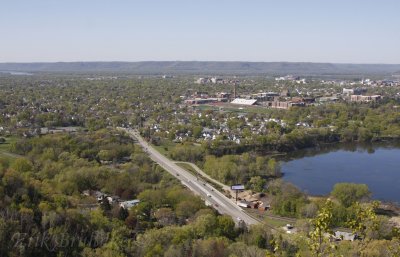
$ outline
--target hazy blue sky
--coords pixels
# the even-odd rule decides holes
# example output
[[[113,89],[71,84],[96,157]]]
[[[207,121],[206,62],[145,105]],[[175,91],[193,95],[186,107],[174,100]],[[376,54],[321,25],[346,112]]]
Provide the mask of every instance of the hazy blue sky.
[[[246,0],[110,0],[0,0],[0,62],[63,61],[113,61],[180,60],[263,61],[297,61],[361,63],[400,63],[400,0],[394,0]]]

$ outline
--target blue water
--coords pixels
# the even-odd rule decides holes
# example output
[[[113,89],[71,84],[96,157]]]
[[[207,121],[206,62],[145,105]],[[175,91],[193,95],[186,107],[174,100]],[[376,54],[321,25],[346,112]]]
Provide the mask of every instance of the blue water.
[[[299,159],[295,157],[291,160],[282,162],[282,170],[284,173],[284,180],[288,181],[294,184],[304,191],[312,195],[328,195],[332,190],[334,184],[342,182],[363,183],[368,185],[374,199],[396,202],[400,202],[400,148],[394,147],[379,147],[372,149],[357,148],[351,150],[351,151],[343,149],[335,150],[320,154],[316,151],[310,155],[310,152]]]

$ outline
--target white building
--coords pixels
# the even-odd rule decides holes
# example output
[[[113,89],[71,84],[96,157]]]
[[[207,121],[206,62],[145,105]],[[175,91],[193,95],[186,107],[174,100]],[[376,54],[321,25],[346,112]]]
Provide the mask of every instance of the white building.
[[[138,205],[140,202],[140,200],[136,199],[137,200],[132,200],[128,201],[120,202],[120,207],[125,209],[129,209],[134,206]]]
[[[255,105],[257,101],[256,99],[249,99],[238,98],[234,99],[231,103],[231,104],[246,105]]]

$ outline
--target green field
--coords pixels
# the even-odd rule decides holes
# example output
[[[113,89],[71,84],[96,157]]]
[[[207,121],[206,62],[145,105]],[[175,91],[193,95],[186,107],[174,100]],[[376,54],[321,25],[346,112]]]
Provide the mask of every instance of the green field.
[[[6,140],[5,142],[0,144],[0,150],[9,151],[12,143],[13,143],[18,140],[17,139],[16,137],[2,137]]]
[[[271,227],[278,228],[282,227],[289,223],[292,224],[296,222],[296,219],[281,217],[277,217],[269,216],[270,211],[261,211],[256,209],[251,209],[249,208],[244,210],[252,216],[260,220],[262,220]]]
[[[11,146],[17,139],[16,137],[3,137],[6,139],[5,143],[1,143],[0,146],[0,156],[12,158],[18,158],[19,156],[10,152]]]
[[[183,168],[193,174],[193,175],[200,176],[195,170],[192,166],[186,163],[175,163],[179,166]]]
[[[287,223],[288,225],[288,222],[280,220],[279,220],[266,216],[264,219],[265,223],[266,223],[271,226],[276,228],[280,228],[286,225]]]
[[[164,155],[169,157],[169,154],[176,145],[177,144],[171,141],[162,139],[160,145],[153,145],[154,148],[159,152]]]

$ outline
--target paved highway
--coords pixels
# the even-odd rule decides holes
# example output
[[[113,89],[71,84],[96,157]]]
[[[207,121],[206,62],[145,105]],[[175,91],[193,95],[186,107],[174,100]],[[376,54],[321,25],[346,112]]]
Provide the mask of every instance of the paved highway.
[[[226,191],[226,190],[230,190],[230,187],[214,179],[204,172],[196,165],[195,164],[190,162],[186,162],[178,161],[179,162],[174,162],[174,163],[179,165],[181,163],[189,165],[200,175],[204,178],[206,178],[210,183],[210,181],[217,185],[221,186],[222,189]]]
[[[151,159],[157,163],[175,177],[181,181],[181,183],[205,200],[206,204],[216,209],[219,213],[229,215],[237,224],[241,221],[245,222],[248,225],[260,223],[260,222],[243,211],[240,207],[236,205],[234,201],[228,198],[209,184],[199,179],[189,172],[177,165],[172,161],[157,151],[142,138],[137,131],[130,129],[120,128],[128,133],[132,137],[136,139],[149,155]]]

